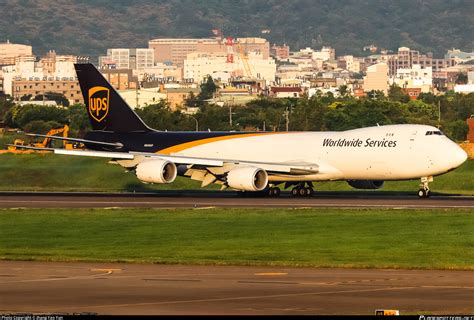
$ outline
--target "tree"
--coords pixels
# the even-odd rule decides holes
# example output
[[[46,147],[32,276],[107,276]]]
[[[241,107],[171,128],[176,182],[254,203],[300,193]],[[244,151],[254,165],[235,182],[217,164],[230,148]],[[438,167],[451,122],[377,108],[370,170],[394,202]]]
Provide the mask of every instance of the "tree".
[[[45,100],[51,100],[56,102],[58,104],[56,105],[65,106],[69,106],[69,100],[61,93],[50,92],[46,92],[44,95],[44,96],[41,94],[35,96],[34,100],[39,101],[43,100],[43,96]]]
[[[447,123],[444,128],[444,132],[452,139],[458,141],[463,141],[466,139],[468,131],[468,127],[466,121],[461,120],[458,120]]]
[[[388,99],[392,101],[395,101],[407,103],[409,100],[410,102],[410,97],[406,94],[403,91],[398,85],[394,84],[392,84],[389,88],[388,95]]]
[[[468,80],[468,77],[466,73],[459,73],[458,72],[457,77],[455,81],[456,84],[467,84]]]
[[[372,90],[367,93],[367,98],[370,99],[382,100],[385,99],[385,95],[383,91],[381,90]]]
[[[189,108],[192,108],[197,107],[200,105],[200,101],[193,92],[190,92],[188,96],[184,101],[184,105]]]
[[[201,91],[198,97],[200,101],[202,101],[207,100],[212,98],[218,87],[217,86],[214,82],[212,76],[208,75],[205,81],[201,84],[200,89],[201,87]]]
[[[342,85],[336,90],[338,91],[341,98],[346,98],[348,95],[349,97],[350,91],[347,85]]]

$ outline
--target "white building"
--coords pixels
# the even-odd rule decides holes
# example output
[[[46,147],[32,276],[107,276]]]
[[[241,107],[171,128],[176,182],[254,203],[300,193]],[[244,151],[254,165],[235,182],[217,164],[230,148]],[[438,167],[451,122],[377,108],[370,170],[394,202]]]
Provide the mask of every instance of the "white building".
[[[398,68],[395,77],[391,79],[391,83],[395,84],[402,88],[418,88],[422,90],[420,91],[426,93],[431,91],[432,87],[432,68],[430,67],[422,68],[419,64],[414,64],[412,68]]]
[[[333,48],[329,47],[321,47],[323,48],[319,51],[313,51],[312,54],[312,59],[315,60],[320,60],[324,61],[333,60],[335,59],[335,51]]]
[[[244,77],[262,79],[271,82],[275,80],[276,70],[276,64],[274,58],[263,58],[262,54],[251,52],[246,58],[242,55],[234,55],[234,62],[232,63],[227,62],[227,53],[206,53],[196,52],[188,55],[184,62],[184,67],[183,71],[185,79],[194,79],[195,82],[201,82],[206,76],[216,74],[228,73],[235,77]]]
[[[454,86],[454,91],[457,93],[467,94],[472,93],[474,92],[474,84],[466,84],[460,85],[462,84],[458,84]]]
[[[107,49],[107,56],[102,56],[99,60],[99,64],[102,65],[107,61],[108,63],[113,62],[117,69],[141,69],[150,68],[154,66],[154,49],[144,48],[129,49],[127,48],[114,48],[112,49]]]

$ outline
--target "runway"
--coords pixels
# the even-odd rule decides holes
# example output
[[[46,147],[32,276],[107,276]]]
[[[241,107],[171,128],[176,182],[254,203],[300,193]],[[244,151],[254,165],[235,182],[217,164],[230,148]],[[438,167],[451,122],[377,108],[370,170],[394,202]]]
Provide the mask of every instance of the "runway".
[[[473,314],[474,276],[472,271],[387,270],[287,268],[259,267],[155,265],[39,262],[16,262],[0,261],[0,313],[53,313],[68,314],[85,312],[101,314],[126,314],[130,315],[153,314],[324,314],[374,314],[375,309],[397,309],[402,314]]]
[[[420,199],[415,195],[392,193],[321,192],[312,197],[292,197],[287,193],[278,198],[269,198],[241,197],[235,192],[222,192],[164,191],[166,192],[129,194],[117,193],[40,193],[30,192],[12,193],[6,192],[0,193],[0,208],[7,208],[125,208],[129,207],[142,208],[197,208],[220,207],[294,208],[311,207],[334,208],[426,208],[430,209],[449,208],[474,208],[474,197],[464,196],[435,195],[428,199]]]

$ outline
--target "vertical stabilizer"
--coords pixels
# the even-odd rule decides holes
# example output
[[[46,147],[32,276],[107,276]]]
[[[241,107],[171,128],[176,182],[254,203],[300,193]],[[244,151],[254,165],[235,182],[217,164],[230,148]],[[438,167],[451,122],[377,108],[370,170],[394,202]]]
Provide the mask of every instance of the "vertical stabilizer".
[[[93,65],[89,63],[87,64],[74,64],[86,107],[90,121],[94,130],[110,131],[115,132],[135,132],[152,131],[128,105],[116,91]]]

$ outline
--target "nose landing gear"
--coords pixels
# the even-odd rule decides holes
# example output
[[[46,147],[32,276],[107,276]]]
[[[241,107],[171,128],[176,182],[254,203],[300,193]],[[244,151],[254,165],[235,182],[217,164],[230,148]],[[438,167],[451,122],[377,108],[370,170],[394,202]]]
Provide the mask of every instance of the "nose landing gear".
[[[421,180],[420,187],[421,187],[418,191],[418,197],[421,198],[429,198],[431,193],[429,187],[429,183],[434,181],[432,176],[428,176],[430,177],[422,177]]]

